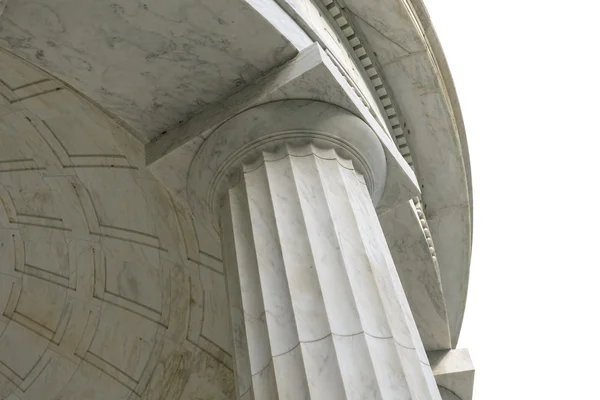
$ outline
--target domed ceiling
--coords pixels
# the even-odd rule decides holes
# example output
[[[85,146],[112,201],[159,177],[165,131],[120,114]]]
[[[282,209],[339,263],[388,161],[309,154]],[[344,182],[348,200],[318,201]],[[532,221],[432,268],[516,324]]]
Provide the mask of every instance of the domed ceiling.
[[[75,87],[128,125],[140,141],[148,141],[178,122],[186,120],[205,106],[227,97],[231,93],[248,84],[264,72],[294,57],[297,51],[255,8],[254,1],[236,0],[175,0],[167,2],[160,0],[109,1],[105,0],[10,0],[0,18],[0,44]]]
[[[194,226],[188,204],[174,198],[146,167],[145,147],[181,122],[250,85],[268,71],[294,58],[309,38],[276,3],[259,0],[224,0],[130,1],[123,5],[103,0],[0,0],[0,57],[0,400],[88,400],[231,399],[235,395],[227,298],[219,244],[207,239],[201,227]],[[451,137],[429,120],[410,145],[420,170],[426,210],[449,290],[455,299],[446,300],[455,321],[455,339],[462,319],[470,243],[470,221],[461,172],[451,176],[460,199],[458,220],[436,217],[437,210],[448,210],[448,187],[436,185],[446,167],[442,158],[429,157],[435,147],[463,162],[459,151],[446,152]],[[399,70],[390,62],[388,78],[399,99],[408,104],[418,104],[408,94],[429,88],[421,83],[421,69],[409,67]],[[389,48],[387,36],[365,30],[370,46],[379,53]],[[272,22],[289,28],[290,36],[284,37]],[[414,54],[428,62],[428,53],[417,49]],[[401,84],[412,77],[417,91]],[[465,227],[465,234],[455,234],[455,226]],[[377,9],[364,12],[375,19]]]
[[[143,167],[142,149],[115,123],[69,89],[6,52],[0,52],[0,346],[0,397],[12,400],[69,399],[230,399],[233,393],[233,379],[227,307],[222,267],[218,250],[211,254],[199,251],[197,236],[185,205],[177,205],[162,187]]]

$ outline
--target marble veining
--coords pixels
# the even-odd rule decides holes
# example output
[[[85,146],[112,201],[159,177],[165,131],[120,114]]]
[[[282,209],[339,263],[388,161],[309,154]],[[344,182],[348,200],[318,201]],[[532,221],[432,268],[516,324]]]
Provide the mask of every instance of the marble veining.
[[[469,272],[472,230],[472,198],[468,154],[460,110],[449,71],[443,53],[421,1],[400,2],[393,0],[384,0],[377,2],[367,2],[359,0],[345,0],[346,12],[351,15],[354,28],[362,33],[364,43],[377,57],[380,72],[387,80],[389,93],[396,101],[407,123],[404,136],[412,158],[422,192],[421,200],[435,248],[445,295],[453,346],[457,343],[465,307]]]
[[[264,150],[258,162],[243,163],[241,180],[228,190],[221,211],[221,223],[224,257],[228,280],[239,398],[279,399],[441,399],[406,298],[397,274],[364,179],[354,168],[351,161],[341,158],[334,149],[308,144],[300,148],[285,143],[276,152]]]
[[[386,156],[384,143],[380,143],[379,136],[365,123],[354,115],[336,106],[320,102],[304,100],[288,100],[264,104],[245,111],[230,119],[211,134],[203,144],[191,165],[187,180],[187,197],[199,220],[207,227],[214,227],[213,237],[218,237],[217,212],[213,211],[216,195],[225,183],[222,178],[235,163],[240,161],[240,155],[251,156],[262,149],[263,143],[275,145],[287,140],[317,140],[322,143],[336,144],[343,148],[347,156],[355,161],[355,167],[364,174],[375,203],[387,201],[399,201],[417,190],[410,174],[411,171],[403,159],[397,164],[395,159]],[[386,186],[386,179],[395,185]],[[391,175],[394,179],[387,179]]]
[[[297,50],[249,4],[241,0],[200,1],[180,0],[165,3],[159,0],[133,1],[123,3],[89,0],[25,0],[10,3],[0,17],[0,43],[15,52],[56,75],[91,98],[132,127],[142,141],[150,140],[172,125],[187,119],[207,105],[219,100],[251,82],[263,72],[293,57]]]
[[[326,399],[471,399],[474,372],[467,352],[449,349],[456,345],[465,299],[470,252],[471,202],[469,166],[461,117],[446,64],[421,1],[303,0],[179,0],[169,3],[151,0],[116,3],[106,0],[0,0],[0,193],[0,398],[15,400],[59,400],[101,399],[154,400],[307,398]]]
[[[356,15],[343,6],[336,0],[320,0],[337,25],[341,33],[348,43],[357,59],[356,64],[363,68],[365,77],[367,77],[371,84],[374,97],[378,99],[381,109],[381,116],[385,116],[388,121],[388,127],[402,155],[412,168],[413,162],[408,145],[406,141],[405,134],[411,130],[407,128],[407,121],[399,111],[393,99],[389,96],[388,87],[385,76],[381,75],[380,68],[376,59],[377,53],[373,53],[369,48],[364,45],[361,31],[357,29]],[[395,55],[408,53],[403,47],[399,46],[395,48],[391,46]],[[373,108],[376,104],[371,103]]]
[[[452,349],[454,350],[439,351],[428,353],[429,360],[430,360],[436,381],[438,385],[443,400],[472,400],[473,396],[473,386],[475,374],[474,367],[467,349]]]
[[[412,201],[398,205],[395,209],[379,216],[382,227],[387,234],[386,238],[397,270],[410,303],[410,308],[417,324],[424,347],[428,350],[440,350],[450,348],[451,339],[444,294],[442,288],[439,268],[434,257],[432,257],[426,230],[422,226],[420,219],[422,213]]]
[[[21,400],[192,399],[201,397],[222,400],[230,400],[234,393],[232,344],[224,273],[220,253],[208,248],[196,232],[189,205],[174,201],[167,191],[144,167],[143,147],[111,119],[63,85],[6,52],[0,51],[0,225],[0,398]],[[47,92],[42,84],[61,89]],[[19,92],[28,89],[27,99]]]
[[[311,0],[282,0],[278,2],[283,5],[293,15],[297,15],[299,21],[310,30],[313,34],[335,58],[338,61],[340,69],[344,70],[344,74],[352,83],[352,85],[373,113],[378,122],[385,124],[385,120],[383,112],[380,108],[366,79],[364,71],[361,71],[362,67],[355,59],[348,45],[340,40],[340,35],[333,18],[330,19],[316,3]],[[341,25],[346,29],[347,24],[342,22]]]

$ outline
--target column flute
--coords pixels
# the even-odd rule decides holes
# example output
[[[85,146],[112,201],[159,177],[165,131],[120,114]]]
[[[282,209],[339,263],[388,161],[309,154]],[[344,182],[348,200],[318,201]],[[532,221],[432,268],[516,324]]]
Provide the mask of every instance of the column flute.
[[[367,124],[349,112],[328,104],[308,101],[282,101],[257,107],[232,118],[213,133],[201,149],[191,169],[190,195],[196,198],[199,217],[214,226],[221,239],[227,279],[234,343],[234,352],[239,399],[320,399],[440,400],[440,396],[413,318],[376,213],[376,204],[384,188],[386,177],[385,155],[380,142]]]

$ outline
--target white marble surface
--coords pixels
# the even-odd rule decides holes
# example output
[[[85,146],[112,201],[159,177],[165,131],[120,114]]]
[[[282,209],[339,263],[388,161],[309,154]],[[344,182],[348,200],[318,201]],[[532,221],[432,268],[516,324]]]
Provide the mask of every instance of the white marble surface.
[[[290,396],[311,386],[316,394],[332,389],[328,382],[343,380],[343,390],[360,399],[374,395],[366,378],[364,386],[354,387],[358,371],[346,355],[372,361],[381,397],[388,398],[403,378],[386,373],[389,364],[397,370],[420,363],[421,369],[404,369],[412,391],[428,391],[432,384],[423,345],[408,349],[364,335],[324,339],[323,320],[333,330],[352,331],[358,325],[381,336],[422,337],[428,350],[448,347],[444,300],[451,320],[451,343],[457,339],[466,290],[470,244],[469,161],[456,155],[466,153],[455,102],[436,78],[426,48],[418,50],[420,36],[410,32],[410,15],[399,9],[400,19],[384,0],[376,9],[366,2],[348,1],[357,25],[364,30],[391,80],[401,105],[416,123],[410,145],[416,148],[421,161],[416,169],[422,182],[427,215],[440,261],[440,275],[425,251],[422,233],[403,210],[397,213],[397,202],[417,195],[412,174],[382,127],[334,64],[308,38],[271,0],[187,2],[180,0],[168,7],[156,1],[112,5],[104,2],[22,0],[9,3],[0,19],[0,44],[63,78],[121,118],[115,119],[89,105],[64,84],[0,51],[0,310],[0,397],[22,400],[53,396],[57,399],[106,398],[230,398],[234,392],[232,369],[244,366],[259,372],[244,382],[267,396],[275,385]],[[196,218],[185,198],[186,172],[199,146],[222,122],[251,106],[292,97],[324,101],[344,108],[371,126],[384,147],[387,175],[380,211],[387,240],[403,235],[386,259],[381,251],[369,253],[379,264],[399,267],[414,315],[385,331],[382,313],[351,318],[374,299],[340,285],[330,297],[356,296],[357,309],[340,308],[333,318],[326,310],[327,296],[303,299],[305,307],[296,314],[309,321],[315,309],[315,325],[303,323],[277,349],[287,352],[268,364],[265,324],[250,327],[256,347],[234,367],[220,240]],[[308,23],[318,30],[327,22],[310,2],[290,2],[308,9]],[[291,58],[299,49],[312,50],[313,58],[301,56],[264,78],[254,81],[259,74]],[[142,142],[202,109],[201,113],[145,146],[130,137],[133,131]],[[313,369],[323,368],[323,374],[291,379],[308,357]],[[387,299],[404,293],[399,281],[379,287]],[[399,303],[385,303],[397,319],[410,304],[403,297]],[[307,244],[330,262],[329,241]],[[161,159],[152,166],[160,182],[144,167],[152,148]],[[285,385],[271,380],[276,370],[288,378]],[[348,261],[349,270],[362,272],[359,262]],[[312,191],[303,193],[306,204],[313,205]],[[380,244],[367,237],[360,239],[374,248]],[[368,19],[385,10],[387,15],[374,22]],[[244,86],[248,87],[225,101],[218,101]],[[294,249],[298,264],[307,255]],[[458,139],[447,126],[457,123]],[[325,276],[323,283],[337,280],[338,275]],[[349,54],[340,58],[355,66]],[[324,34],[338,35],[325,25]],[[360,70],[352,70],[349,76],[360,77]],[[319,281],[304,279],[314,287]],[[127,132],[119,125],[135,127]]]
[[[420,184],[425,212],[436,248],[450,325],[453,347],[457,343],[465,307],[469,272],[472,226],[472,198],[468,154],[460,110],[448,68],[423,6],[420,0],[419,15],[415,14],[411,2],[401,4],[394,0],[384,0],[377,2],[368,2],[360,0],[345,0],[347,11],[351,13],[353,26],[361,32],[367,46],[376,54],[380,69],[389,84],[390,94],[394,97],[410,126],[404,136],[408,144]],[[431,39],[436,47],[432,50]],[[427,32],[421,25],[423,21]]]
[[[216,105],[197,115],[188,122],[171,131],[155,142],[146,145],[147,160],[152,163],[149,167],[158,178],[177,196],[183,195],[186,189],[186,172],[190,165],[197,149],[204,145],[204,140],[220,136],[216,130],[223,124],[229,125],[232,117],[254,107],[267,103],[285,99],[310,99],[335,105],[355,115],[365,122],[357,121],[360,126],[368,125],[384,148],[387,173],[384,191],[378,203],[378,212],[383,212],[394,207],[397,203],[413,197],[419,193],[414,172],[403,158],[385,129],[375,119],[332,61],[317,44],[304,50],[295,60],[274,71],[245,90],[240,91],[225,102]],[[310,119],[297,117],[299,124],[295,129],[305,127],[301,124],[310,124]],[[274,125],[265,127],[271,133],[275,127]],[[192,166],[191,173],[198,173],[198,169]],[[246,131],[246,126],[237,128]],[[219,148],[219,152],[228,151]]]
[[[185,123],[176,126],[146,145],[147,162],[151,165],[158,161],[164,166],[163,158],[172,158],[178,161],[183,156],[177,152],[182,146],[197,138],[204,140],[218,127],[232,117],[246,110],[261,104],[286,99],[301,99],[321,101],[341,107],[357,115],[361,115],[361,110],[357,104],[361,101],[356,96],[352,97],[348,92],[350,87],[344,82],[328,57],[318,44],[313,44],[306,48],[294,59],[257,80],[253,84],[222,101],[207,108],[193,117]],[[195,151],[200,146],[196,143]]]
[[[53,73],[87,95],[134,128],[140,139],[146,141],[155,137],[170,126],[187,119],[202,108],[223,98],[248,84],[265,71],[293,57],[298,49],[287,40],[248,3],[241,0],[176,0],[166,3],[160,0],[132,1],[119,3],[91,0],[20,0],[9,3],[0,19],[0,43],[41,67]]]
[[[429,351],[447,349],[451,347],[451,339],[445,302],[438,265],[433,259],[419,220],[419,216],[412,201],[398,205],[394,210],[378,216],[383,229],[387,233],[386,238],[396,267],[408,299],[425,348]]]
[[[181,133],[183,139],[190,139],[175,126],[201,111],[200,120],[224,105],[221,101],[244,86],[250,86],[258,76],[288,60],[299,50],[308,48],[312,38],[320,41],[337,60],[356,90],[375,113],[375,123],[401,125],[401,114],[410,122],[401,141],[407,141],[423,191],[423,199],[433,238],[436,242],[442,280],[446,289],[453,344],[457,341],[465,304],[472,231],[472,202],[468,153],[460,111],[449,71],[421,0],[399,3],[394,0],[374,2],[355,0],[333,3],[323,0],[323,6],[307,0],[259,0],[200,1],[178,0],[167,7],[157,0],[143,2],[136,0],[123,5],[102,1],[50,0],[20,0],[8,4],[0,18],[0,43],[39,66],[52,72],[85,93],[118,118],[144,143],[155,138],[159,154],[165,142],[174,143],[171,132]],[[322,85],[323,90],[315,90],[314,82],[296,91],[274,90],[262,100],[294,96],[332,101],[331,86]],[[376,82],[391,84],[386,105],[398,104],[398,120],[383,122]],[[376,62],[367,69],[361,69],[361,54],[352,54],[353,41],[346,42],[346,32],[354,31]],[[171,161],[161,164],[163,182],[177,182],[175,194],[182,190],[182,180]],[[188,163],[202,141],[198,136],[178,146],[183,150],[174,157]],[[344,7],[344,15],[334,20],[326,12],[331,6]],[[209,133],[216,118],[206,120],[203,133]],[[198,128],[198,117],[186,126],[192,130]],[[38,84],[20,91],[37,90]],[[368,81],[372,76],[380,76],[380,80]],[[363,111],[357,112],[370,124]],[[361,108],[352,103],[349,108]]]
[[[323,54],[317,45],[300,53],[298,58],[277,73],[273,77],[267,76],[263,82],[253,85],[252,90],[239,92],[231,101],[197,116],[188,124],[184,124],[177,130],[164,135],[164,139],[146,147],[148,154],[159,154],[173,149],[149,167],[166,186],[179,196],[185,196],[188,175],[180,171],[187,171],[205,137],[227,137],[220,128],[217,132],[212,131],[239,111],[255,106],[257,102],[266,102],[288,97],[301,97],[330,102],[360,115],[360,108],[344,97],[344,92],[332,82],[331,71],[324,62]],[[418,220],[412,211],[407,213],[397,208],[383,214],[383,227],[390,244],[395,243],[391,250],[399,270],[406,270],[403,275],[415,317],[427,350],[436,350],[450,347],[447,316],[439,280],[439,272],[430,255]],[[231,127],[229,122],[222,128],[237,132],[237,140],[250,140],[251,133],[246,134],[247,127],[257,123],[252,118],[240,121]],[[205,143],[210,149],[204,148],[208,155],[219,154],[223,157],[214,161],[215,169],[227,158],[222,145],[217,148]],[[253,129],[254,134],[265,134],[276,130],[276,123],[271,122],[262,129]],[[191,177],[207,170],[197,165],[191,167]],[[208,180],[205,184],[194,185],[189,189],[201,192],[202,185],[208,185]],[[303,113],[300,122],[310,121]],[[211,236],[217,241],[218,237],[215,231]],[[185,144],[185,138],[192,138]],[[280,112],[271,113],[279,116]]]
[[[418,332],[390,254],[363,176],[354,169],[353,162],[340,156],[335,150],[312,144],[298,145],[287,142],[265,151],[255,159],[242,162],[240,176],[226,194],[221,213],[224,258],[229,286],[239,397],[244,398],[251,393],[257,399],[285,398],[290,399],[441,399]]]
[[[311,0],[279,0],[279,2],[295,19],[317,41],[332,54],[344,71],[346,76],[351,80],[353,85],[374,112],[378,121],[384,125],[386,119],[373,92],[374,92],[369,81],[366,77],[368,76],[359,60],[354,55],[350,44],[345,40],[345,36],[342,30],[338,29],[338,25],[324,8],[318,4],[319,2]],[[347,26],[342,22],[341,26]]]
[[[234,393],[233,368],[227,299],[220,253],[206,254],[209,250],[195,232],[188,206],[174,201],[165,189],[144,167],[143,147],[106,116],[64,86],[4,51],[0,51],[0,275],[0,397],[15,400],[90,400],[231,399]]]
[[[239,161],[240,152],[244,152],[246,157],[251,157],[261,150],[264,143],[271,141],[274,145],[283,140],[317,140],[323,143],[346,143],[347,155],[354,160],[356,167],[364,174],[375,203],[378,203],[386,189],[388,177],[395,174],[401,175],[403,170],[389,168],[383,146],[379,142],[377,135],[366,123],[343,109],[326,103],[302,100],[287,100],[264,104],[246,111],[230,119],[216,130],[201,147],[192,164],[188,176],[188,199],[203,224],[217,226],[216,211],[211,215],[206,214],[214,204],[221,186],[227,183],[220,178]],[[397,191],[397,201],[401,201],[416,190],[410,176],[403,175],[396,178],[403,184],[402,189]]]
[[[433,352],[427,353],[432,367],[437,384],[439,385],[443,400],[472,400],[473,396],[473,388],[475,372],[474,367],[467,349],[452,349],[454,350]]]
[[[440,392],[442,399],[443,400],[462,400],[455,394],[449,390],[443,387],[440,387]]]

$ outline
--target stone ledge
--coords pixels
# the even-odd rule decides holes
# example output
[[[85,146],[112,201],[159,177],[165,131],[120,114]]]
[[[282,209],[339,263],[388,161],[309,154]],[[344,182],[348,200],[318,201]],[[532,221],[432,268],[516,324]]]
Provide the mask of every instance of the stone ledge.
[[[455,397],[461,400],[472,400],[473,396],[473,389],[475,370],[467,349],[452,349],[454,350],[428,352],[429,360],[437,383],[440,388],[443,400],[454,400]]]

